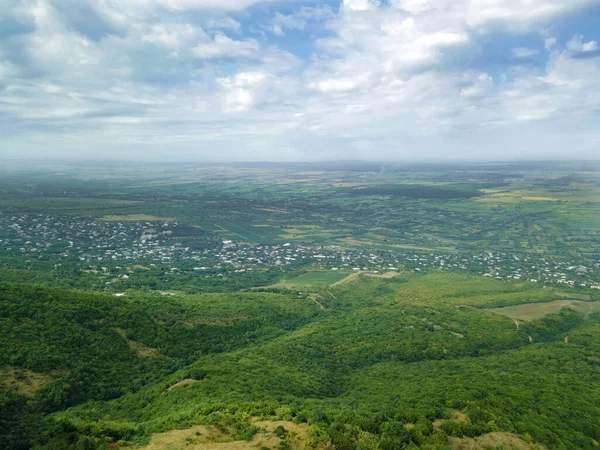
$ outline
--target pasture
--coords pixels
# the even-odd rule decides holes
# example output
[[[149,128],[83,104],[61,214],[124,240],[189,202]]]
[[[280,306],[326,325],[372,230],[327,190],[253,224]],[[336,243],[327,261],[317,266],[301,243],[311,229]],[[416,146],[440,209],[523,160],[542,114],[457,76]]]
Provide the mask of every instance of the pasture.
[[[350,274],[346,271],[310,271],[288,280],[288,283],[301,286],[304,285],[331,285],[345,278]]]
[[[296,288],[302,286],[308,287],[313,286],[329,286],[336,285],[353,274],[347,270],[333,271],[318,270],[314,271],[305,272],[291,278],[285,278],[276,284],[271,286],[275,288],[279,287],[292,288]]]
[[[592,313],[600,311],[600,302],[589,302],[578,300],[556,300],[551,302],[533,303],[490,309],[494,312],[521,321],[530,321],[551,314],[558,313],[562,308],[567,308],[577,312],[583,315],[587,318]]]

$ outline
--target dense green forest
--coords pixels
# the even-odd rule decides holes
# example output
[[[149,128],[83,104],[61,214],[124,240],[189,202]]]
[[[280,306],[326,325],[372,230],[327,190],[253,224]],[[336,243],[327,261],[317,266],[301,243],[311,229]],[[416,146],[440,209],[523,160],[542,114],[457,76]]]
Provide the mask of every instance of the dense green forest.
[[[252,423],[256,416],[310,425],[309,448],[364,449],[447,448],[449,437],[475,437],[497,432],[515,433],[525,442],[537,442],[549,448],[594,448],[600,438],[600,406],[599,313],[585,316],[570,308],[523,323],[517,328],[511,318],[492,312],[490,308],[559,298],[554,292],[521,284],[439,273],[385,279],[362,277],[341,286],[314,288],[311,293],[292,291],[164,296],[140,292],[125,299],[93,293],[6,283],[0,285],[1,366],[15,369],[4,374],[0,428],[6,448],[111,448],[115,445],[143,445],[152,434],[202,424],[222,428],[233,441],[251,439],[260,429]]]

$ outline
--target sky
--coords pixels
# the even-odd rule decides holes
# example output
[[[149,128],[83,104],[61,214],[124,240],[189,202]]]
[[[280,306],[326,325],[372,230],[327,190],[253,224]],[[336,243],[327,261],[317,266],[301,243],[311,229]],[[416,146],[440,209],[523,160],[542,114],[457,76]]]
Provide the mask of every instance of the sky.
[[[0,0],[0,157],[149,160],[154,161],[305,161],[342,159],[435,160],[600,159],[600,0],[37,0]]]

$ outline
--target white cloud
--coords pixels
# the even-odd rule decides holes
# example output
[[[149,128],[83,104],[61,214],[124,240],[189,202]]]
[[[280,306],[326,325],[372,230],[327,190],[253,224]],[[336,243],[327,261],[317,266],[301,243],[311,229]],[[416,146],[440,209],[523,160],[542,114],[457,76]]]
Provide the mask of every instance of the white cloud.
[[[598,50],[598,42],[594,41],[590,41],[585,43],[581,46],[581,51],[584,52],[596,52],[594,51]]]
[[[67,28],[62,24],[49,3],[43,0],[38,0],[30,7],[29,12],[36,26],[36,33],[26,35],[24,39],[29,55],[41,69],[51,73],[80,77],[101,69],[102,52],[87,38],[78,34],[68,32]]]
[[[121,11],[129,15],[150,14],[158,8],[174,11],[205,10],[208,11],[236,11],[243,10],[258,3],[273,1],[276,0],[104,0],[100,3],[108,9]]]
[[[348,11],[364,11],[377,9],[380,3],[376,0],[343,0],[342,5],[343,10]]]
[[[469,27],[483,30],[498,28],[515,31],[524,31],[542,21],[549,20],[566,12],[576,10],[592,4],[596,0],[574,0],[570,1],[556,0],[459,0],[452,1],[441,0],[391,0],[391,6],[413,15],[424,13],[434,16],[445,17],[449,22],[465,24]]]
[[[8,61],[4,61],[0,60],[0,83],[5,80],[10,80],[17,75],[18,71],[18,70],[13,64]]]
[[[313,82],[308,85],[309,88],[317,90],[323,93],[338,93],[352,91],[368,84],[370,77],[370,73],[366,73],[351,77],[331,78],[322,80],[317,82]]]
[[[185,9],[210,9],[239,10],[247,8],[264,0],[126,0],[136,4],[144,4],[153,3],[170,8],[182,10]]]
[[[289,15],[284,15],[280,13],[276,13],[274,22],[273,26],[273,30],[276,34],[280,35],[284,34],[283,29],[285,28],[293,30],[305,30],[307,22],[305,18],[297,14]]]
[[[216,18],[209,19],[206,26],[210,29],[222,29],[231,31],[239,33],[241,30],[241,24],[236,20],[230,17],[222,17]]]
[[[285,35],[285,30],[306,30],[311,26],[333,18],[334,14],[333,10],[327,6],[310,7],[304,6],[291,14],[283,14],[276,12],[270,31],[279,36]]]
[[[534,24],[545,21],[564,13],[570,11],[592,4],[595,0],[572,0],[567,2],[560,0],[464,0],[467,6],[466,11],[466,15],[467,23],[471,26],[480,27],[492,26],[496,24],[501,24],[509,29],[523,31],[530,28]]]
[[[472,82],[470,86],[461,89],[460,94],[461,97],[470,98],[482,96],[488,93],[492,89],[493,85],[493,80],[490,75],[486,73],[482,73],[477,76]]]
[[[338,59],[331,69],[336,72],[349,71],[360,71],[363,67],[389,73],[407,73],[436,63],[443,57],[444,53],[454,47],[466,45],[469,41],[469,36],[465,31],[448,23],[431,23],[420,17],[408,17],[403,12],[388,8],[381,8],[375,11],[360,11],[353,14],[343,15],[332,23],[331,27],[337,36],[319,41],[319,47],[335,55],[344,55],[341,63]]]
[[[546,119],[552,117],[584,117],[593,113],[600,105],[600,61],[592,59],[575,59],[570,56],[572,44],[565,49],[554,51],[546,67],[545,74],[541,77],[536,74],[532,74],[517,79],[503,91],[501,102],[509,117],[519,121],[526,121]]]
[[[405,11],[411,14],[420,13],[430,10],[437,6],[430,0],[391,0],[390,4],[394,7]]]
[[[23,148],[63,148],[65,152],[79,145],[150,151],[168,147],[183,153],[217,145],[229,156],[251,149],[263,159],[284,157],[283,151],[303,158],[303,152],[331,155],[347,151],[358,157],[377,155],[408,155],[403,148],[420,149],[419,155],[443,145],[462,151],[484,136],[496,136],[492,147],[524,135],[533,143],[561,130],[581,131],[589,140],[578,139],[583,146],[600,138],[591,124],[597,123],[600,104],[600,58],[595,58],[598,36],[575,36],[568,42],[551,37],[552,21],[589,3],[585,1],[531,0],[396,0],[390,1],[344,0],[338,12],[328,7],[300,6],[291,13],[272,4],[271,15],[254,24],[254,16],[238,10],[257,3],[253,0],[232,1],[152,0],[87,0],[110,30],[95,37],[70,24],[50,0],[30,0],[19,12],[35,24],[35,31],[11,38],[12,50],[0,42],[0,145],[21,143]],[[501,37],[510,33],[514,48],[489,48],[488,32]],[[514,56],[501,67],[486,68],[487,58],[495,51]],[[291,30],[302,33],[303,38],[322,37],[313,42],[303,41],[295,56],[281,46],[296,51]],[[519,46],[523,31],[538,34],[547,51],[533,49],[529,33]],[[288,39],[277,39],[273,35],[289,34]],[[533,57],[526,65],[518,60]],[[551,145],[566,141],[556,138]]]
[[[468,35],[464,32],[458,31],[450,31],[442,30],[427,34],[426,34],[418,39],[418,44],[428,48],[450,46],[467,43],[469,39]]]
[[[277,23],[275,23],[274,25],[273,23],[271,30],[275,35],[280,36],[284,36],[285,34],[285,33],[281,24]]]
[[[525,59],[530,58],[539,54],[539,50],[530,48],[522,47],[517,47],[519,48],[514,48],[512,51],[513,56],[518,59]]]
[[[193,49],[194,56],[201,59],[226,58],[256,58],[261,48],[259,43],[255,39],[241,40],[234,40],[222,34],[217,34],[211,42],[200,44]]]
[[[554,37],[551,37],[544,39],[544,45],[546,50],[552,50],[555,45],[556,45],[557,41],[558,40]]]
[[[567,44],[568,51],[577,52],[593,52],[598,50],[598,43],[592,40],[584,43],[583,36],[579,35],[575,35]]]
[[[598,45],[597,41],[591,41],[584,43],[582,46],[582,51],[585,52],[592,52],[598,50]]]
[[[233,76],[222,78],[218,80],[219,83],[224,92],[226,107],[228,111],[246,111],[253,107],[264,85],[268,78],[268,74],[261,72],[241,72]]]
[[[156,44],[174,49],[179,49],[185,46],[193,45],[196,41],[205,41],[209,39],[205,32],[200,28],[188,24],[176,23],[170,24],[156,24],[149,26],[147,30],[141,32],[141,39],[145,42]]]

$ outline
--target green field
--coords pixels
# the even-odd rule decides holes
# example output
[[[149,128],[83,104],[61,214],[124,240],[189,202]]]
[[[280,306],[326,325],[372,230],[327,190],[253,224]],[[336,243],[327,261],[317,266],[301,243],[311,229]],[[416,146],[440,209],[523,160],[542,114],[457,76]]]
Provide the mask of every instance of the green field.
[[[347,277],[350,273],[346,271],[311,271],[285,281],[287,283],[298,286],[309,285],[331,285]]]
[[[557,313],[564,308],[578,312],[587,317],[591,314],[600,311],[600,302],[587,302],[576,300],[558,300],[544,303],[532,303],[493,309],[492,311],[512,318],[524,321],[536,319],[547,315]]]
[[[600,187],[593,163],[582,166],[564,163],[524,164],[504,164],[448,166],[421,166],[414,168],[390,165],[385,173],[376,178],[366,177],[359,171],[301,169],[269,167],[257,168],[209,167],[191,172],[176,167],[155,169],[151,167],[118,174],[97,166],[73,171],[63,168],[59,171],[10,173],[2,174],[0,207],[17,212],[52,212],[101,218],[115,216],[173,218],[190,226],[197,226],[222,238],[260,244],[292,242],[342,245],[347,247],[451,252],[478,249],[523,252],[548,251],[563,254],[592,256],[590,252],[600,235]],[[365,170],[373,168],[365,163]]]
[[[110,215],[101,217],[100,220],[104,221],[123,222],[127,222],[146,221],[155,222],[159,221],[162,222],[169,221],[173,221],[173,218],[167,218],[148,215],[142,214],[129,214],[127,215]]]

